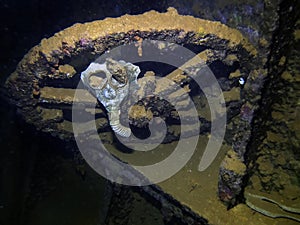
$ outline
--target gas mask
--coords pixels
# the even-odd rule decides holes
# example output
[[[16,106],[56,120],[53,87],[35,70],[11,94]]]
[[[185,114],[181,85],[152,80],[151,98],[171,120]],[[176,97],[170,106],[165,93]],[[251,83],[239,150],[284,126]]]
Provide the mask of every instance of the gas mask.
[[[122,61],[116,61],[110,58],[109,58],[102,64],[95,62],[91,63],[86,70],[81,73],[81,79],[83,83],[94,96],[101,102],[108,112],[109,120],[110,125],[115,133],[123,137],[128,137],[132,134],[130,128],[123,126],[120,122],[120,107],[121,103],[124,99],[129,94],[129,90],[135,90],[138,88],[137,79],[138,74],[139,75],[140,71],[139,67],[132,64]]]

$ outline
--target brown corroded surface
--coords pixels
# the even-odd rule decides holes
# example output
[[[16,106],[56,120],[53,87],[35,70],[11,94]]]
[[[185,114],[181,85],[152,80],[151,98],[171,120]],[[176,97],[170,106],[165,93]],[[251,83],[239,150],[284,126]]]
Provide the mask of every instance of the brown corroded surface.
[[[160,13],[153,11],[140,15],[131,16],[127,15],[117,18],[108,18],[104,20],[81,24],[77,24],[58,33],[47,39],[43,39],[40,44],[31,49],[29,53],[21,61],[16,72],[11,75],[6,84],[13,101],[19,105],[24,116],[27,121],[36,125],[38,129],[43,129],[50,126],[52,131],[57,129],[58,124],[40,124],[40,113],[36,113],[36,106],[42,104],[40,111],[45,107],[55,107],[60,104],[68,105],[72,104],[73,94],[71,89],[75,87],[76,80],[78,77],[78,73],[84,69],[90,60],[103,53],[111,47],[137,40],[137,37],[142,37],[143,39],[152,38],[180,43],[184,42],[204,46],[211,46],[211,48],[200,53],[199,56],[204,62],[211,63],[217,60],[222,60],[222,57],[226,57],[226,62],[230,64],[230,59],[233,62],[239,62],[244,71],[243,76],[246,76],[246,72],[250,66],[247,66],[247,57],[254,57],[256,52],[255,48],[250,45],[241,33],[218,22],[213,22],[199,19],[189,16],[184,16],[178,15],[174,9],[170,9],[167,13]],[[239,101],[239,92],[226,90],[226,97],[230,101]],[[171,73],[170,78],[177,82],[182,82],[183,76],[179,73]],[[239,56],[237,50],[240,48],[245,49],[248,55],[243,54]],[[69,82],[68,87],[64,87],[64,82]],[[72,134],[65,134],[66,138],[70,138]],[[50,85],[57,80],[56,86]],[[38,80],[35,86],[33,80]],[[88,95],[86,101],[91,101]],[[232,83],[236,82],[233,78]]]
[[[70,104],[70,105],[74,102],[79,101],[78,99],[74,98],[75,92],[75,90],[73,89],[61,88],[45,87],[40,89],[40,102],[43,103],[53,103],[60,104],[58,103]],[[82,90],[80,94],[81,97],[80,100],[86,103],[90,103],[91,104],[95,103],[95,98],[89,93],[83,90]]]
[[[300,147],[299,130],[299,121],[300,110],[299,106],[300,92],[299,86],[300,76],[298,64],[300,56],[297,47],[299,47],[299,38],[298,33],[300,22],[291,16],[290,20],[295,23],[294,32],[288,31],[282,28],[282,32],[288,32],[289,39],[279,42],[275,47],[279,54],[272,56],[270,63],[271,65],[270,72],[272,78],[268,84],[267,94],[263,101],[263,108],[268,108],[269,110],[260,113],[265,120],[255,120],[255,128],[260,127],[259,133],[253,135],[258,140],[250,146],[250,154],[255,156],[251,166],[255,168],[245,192],[246,203],[259,212],[272,217],[287,217],[299,222],[300,202],[300,191],[299,178],[300,170],[299,151]],[[280,38],[279,34],[276,38]]]
[[[73,101],[74,91],[79,79],[79,73],[85,69],[89,64],[106,51],[117,46],[138,41],[137,46],[137,54],[142,57],[142,40],[149,39],[161,40],[181,44],[189,44],[206,48],[197,55],[208,65],[219,62],[227,66],[229,71],[220,71],[216,75],[223,91],[228,111],[228,134],[226,138],[227,145],[222,147],[224,157],[234,156],[234,164],[230,166],[225,162],[221,168],[219,189],[223,191],[219,194],[222,200],[230,204],[236,203],[236,196],[240,195],[244,170],[244,156],[251,131],[251,123],[260,95],[260,89],[267,74],[261,63],[265,60],[240,32],[217,22],[208,21],[188,16],[180,16],[173,8],[165,13],[151,11],[141,15],[130,16],[126,15],[119,18],[109,18],[84,24],[77,24],[58,33],[48,39],[44,39],[28,53],[20,63],[17,69],[5,83],[10,97],[17,106],[27,122],[34,124],[37,128],[65,140],[73,140],[72,123],[70,119],[70,113]],[[209,211],[209,204],[211,200],[216,206],[216,211],[222,219],[227,216],[226,207],[221,204],[216,195],[217,189],[219,166],[222,158],[218,159],[218,163],[209,175],[215,177],[206,184],[212,184],[201,189],[198,180],[201,176],[199,172],[188,172],[194,170],[203,149],[199,147],[198,159],[192,163],[191,169],[182,171],[181,175],[160,185],[163,192],[172,194],[173,200],[177,198],[183,212],[191,212],[190,208],[197,214],[203,216],[217,224],[218,218],[213,218],[214,213]],[[204,128],[202,141],[206,142],[210,132],[209,122],[217,118],[211,118],[208,106],[204,94],[192,94],[198,105],[199,117]],[[149,107],[145,107],[146,116],[150,118],[150,108],[153,115],[167,118],[178,119],[175,111],[164,102],[154,98],[148,102],[144,101]],[[100,135],[109,144],[113,143],[111,133],[107,126],[108,123],[104,108],[97,104],[95,112],[87,107],[85,113],[94,114],[98,117],[96,121]],[[179,69],[166,76],[179,84],[189,92],[193,92],[192,80]],[[166,92],[179,103],[187,104],[188,99],[181,99],[176,89],[168,88],[162,83],[156,85],[156,92]],[[173,124],[169,130],[171,142],[179,138],[180,133],[177,125]],[[82,89],[82,93],[86,98],[84,104],[93,107],[97,100]],[[183,176],[188,185],[177,189],[173,188]],[[243,214],[243,210],[233,209],[242,218],[246,218],[250,211]],[[166,146],[162,146],[162,158],[171,150]],[[237,81],[242,76],[246,81],[246,85],[242,87]],[[238,66],[240,75],[236,74],[230,76],[235,70]],[[202,194],[209,190],[211,199]],[[205,202],[205,207],[201,209],[201,200]],[[229,155],[224,154],[228,149],[232,149]],[[224,187],[230,189],[225,194]],[[133,116],[140,117],[140,112]],[[190,115],[187,109],[185,115]],[[80,121],[86,123],[95,121]]]
[[[171,30],[178,29],[179,24],[186,32],[193,31],[197,31],[199,36],[204,36],[207,34],[214,34],[222,39],[228,40],[230,47],[242,44],[247,50],[253,54],[257,51],[252,47],[242,35],[241,33],[224,25],[219,22],[215,22],[199,19],[189,16],[178,16],[177,11],[171,7],[168,13],[160,13],[153,11],[140,15],[133,16],[129,15],[122,16],[122,17],[113,19],[109,18],[102,20],[100,24],[98,20],[87,24],[77,24],[61,32],[57,33],[54,37],[47,39],[43,39],[39,49],[33,53],[37,54],[41,51],[46,57],[50,57],[54,49],[60,49],[67,45],[70,48],[75,48],[79,38],[82,39],[95,40],[101,36],[114,33],[125,33],[131,30],[138,30],[142,31],[151,30]]]

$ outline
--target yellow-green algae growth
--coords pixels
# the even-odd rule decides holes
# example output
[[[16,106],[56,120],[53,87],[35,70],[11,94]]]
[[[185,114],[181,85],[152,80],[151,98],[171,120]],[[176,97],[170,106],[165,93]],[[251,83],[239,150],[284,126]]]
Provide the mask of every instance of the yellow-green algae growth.
[[[222,160],[226,154],[231,154],[231,146],[223,145],[217,157],[211,166],[205,172],[200,172],[197,170],[200,159],[208,140],[209,136],[200,136],[197,147],[197,149],[192,158],[179,172],[164,182],[157,184],[162,190],[176,199],[182,204],[189,207],[195,212],[208,220],[210,224],[219,225],[238,225],[242,224],[253,225],[294,225],[295,221],[283,218],[273,219],[256,212],[244,204],[240,204],[229,210],[227,210],[226,206],[218,199],[217,194],[218,177],[219,169]],[[122,153],[112,145],[105,144],[108,150],[118,157],[127,162],[137,165],[144,165],[162,160],[170,154],[176,146],[177,142],[173,142],[169,144],[162,144],[154,151],[145,157],[143,152],[138,151],[128,155],[129,154]],[[234,170],[243,170],[246,168],[238,162],[228,165],[228,166]]]
[[[148,12],[142,15],[126,15],[119,18],[108,18],[104,20],[81,24],[76,24],[56,34],[50,38],[42,40],[41,44],[35,47],[24,57],[24,63],[27,59],[30,64],[34,64],[38,59],[41,53],[50,60],[53,49],[61,49],[63,43],[75,48],[75,44],[81,38],[95,40],[100,37],[108,34],[126,32],[132,30],[147,31],[172,29],[180,29],[184,27],[185,32],[194,31],[199,31],[200,35],[211,34],[215,34],[216,36],[229,41],[229,46],[234,46],[241,44],[251,55],[256,55],[257,51],[242,35],[239,31],[228,27],[218,22],[207,21],[189,16],[184,16],[178,15],[175,9],[170,9],[165,13],[160,13],[153,11]],[[289,220],[280,218],[275,220],[262,215],[252,210],[244,204],[240,204],[228,211],[217,197],[217,188],[219,168],[222,160],[226,154],[231,154],[231,146],[223,145],[219,154],[213,164],[204,172],[198,172],[197,168],[209,136],[200,136],[196,152],[188,164],[175,175],[162,183],[158,184],[165,192],[171,195],[180,202],[208,220],[210,224],[223,225],[247,224],[248,225],[294,224],[294,222]],[[157,154],[152,154],[152,157],[142,157],[141,152],[134,152],[130,155],[122,153],[107,143],[107,147],[117,156],[125,161],[129,161],[134,164],[138,163],[149,163],[149,160],[157,161],[158,159],[166,157],[176,147],[176,142],[168,144],[162,144],[158,149]],[[240,100],[240,90],[237,88],[224,93],[226,101],[236,101]],[[228,166],[234,170],[238,167],[239,171],[245,168],[239,163],[235,163]],[[41,97],[51,95],[51,90],[46,88],[41,90]],[[65,123],[60,124],[72,132],[71,127],[71,123]],[[205,108],[208,111],[202,112],[208,119],[210,114],[209,109]],[[44,117],[53,118],[54,114],[44,113]],[[72,71],[72,68],[61,68],[61,71]],[[100,136],[105,136],[106,133],[101,133]],[[87,96],[88,102],[91,96]],[[237,76],[237,73],[231,76]],[[26,65],[21,63],[20,66]],[[66,92],[61,95],[65,96]]]
[[[30,63],[34,64],[39,57],[41,52],[49,60],[54,49],[61,49],[63,44],[64,43],[70,47],[75,48],[75,43],[81,38],[88,39],[93,41],[102,36],[115,33],[126,33],[132,30],[147,31],[153,31],[181,29],[184,28],[185,32],[193,31],[194,32],[201,30],[201,35],[210,34],[215,34],[216,36],[229,41],[229,46],[231,47],[241,44],[251,55],[256,55],[257,51],[239,31],[222,24],[219,22],[209,21],[189,16],[178,15],[177,11],[173,8],[169,8],[166,13],[161,13],[154,11],[150,11],[140,15],[125,15],[118,18],[107,18],[103,20],[95,21],[82,24],[78,23],[68,28],[57,33],[53,36],[47,39],[43,39],[39,45],[31,49],[27,56]]]

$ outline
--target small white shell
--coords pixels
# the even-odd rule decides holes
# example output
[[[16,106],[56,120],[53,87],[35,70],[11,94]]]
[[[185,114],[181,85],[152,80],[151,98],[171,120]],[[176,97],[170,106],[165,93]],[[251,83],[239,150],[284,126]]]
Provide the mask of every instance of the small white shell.
[[[239,83],[240,85],[244,85],[245,84],[245,80],[241,77],[239,79]]]

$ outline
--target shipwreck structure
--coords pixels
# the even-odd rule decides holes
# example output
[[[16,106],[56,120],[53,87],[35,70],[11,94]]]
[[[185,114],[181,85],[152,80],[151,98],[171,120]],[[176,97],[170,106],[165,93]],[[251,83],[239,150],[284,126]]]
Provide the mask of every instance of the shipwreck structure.
[[[197,146],[196,157],[171,179],[155,185],[131,188],[115,184],[110,186],[111,206],[108,215],[107,224],[125,224],[123,220],[118,222],[115,207],[120,207],[119,214],[130,215],[130,207],[122,209],[122,205],[131,205],[134,195],[142,196],[162,212],[166,224],[218,224],[216,214],[223,217],[234,212],[235,216],[250,225],[249,221],[259,221],[263,216],[257,214],[247,218],[253,209],[272,218],[281,217],[300,222],[300,213],[298,185],[290,181],[299,176],[299,162],[295,156],[299,156],[299,151],[287,150],[290,159],[277,149],[290,143],[292,149],[299,148],[299,127],[296,123],[296,117],[299,118],[299,103],[295,103],[299,89],[299,72],[294,71],[296,61],[288,61],[293,57],[299,58],[299,53],[293,50],[288,57],[284,49],[292,43],[299,45],[299,21],[296,25],[296,18],[287,21],[284,12],[293,16],[294,10],[277,4],[283,12],[277,14],[275,8],[266,12],[278,16],[265,27],[266,32],[254,41],[245,33],[219,22],[181,15],[173,8],[164,13],[150,11],[140,15],[128,15],[80,24],[76,24],[46,39],[31,49],[5,83],[5,94],[16,107],[27,123],[34,125],[38,130],[61,139],[68,143],[74,143],[73,123],[83,124],[96,122],[97,132],[104,144],[114,147],[116,143],[114,131],[124,137],[129,137],[132,131],[136,136],[144,132],[147,136],[148,124],[154,118],[159,117],[169,121],[162,150],[182,138],[189,138],[196,135],[200,137],[200,142],[207,143],[211,136],[212,123],[219,119],[218,114],[211,113],[205,92],[214,93],[209,86],[200,88],[184,70],[195,71],[192,69],[205,65],[209,67],[215,76],[222,91],[226,113],[226,131],[219,155],[214,164],[202,171],[197,167],[204,148]],[[118,46],[132,45],[134,50],[130,53],[138,58],[147,55],[147,44],[160,51],[176,54],[176,45],[184,46],[195,54],[196,63],[192,58],[183,58],[181,68],[170,68],[148,63],[126,64],[117,53],[105,63],[97,61],[99,68],[89,66],[100,56],[108,53]],[[141,91],[146,98],[138,99],[130,112],[126,112],[127,107],[121,105],[112,111],[102,98],[114,99],[111,94],[98,91],[104,89],[101,82],[109,79],[109,84],[115,92],[119,91],[130,82],[138,85],[137,96]],[[198,112],[198,118],[201,125],[198,132],[188,128],[180,131],[180,119],[173,106],[154,96],[151,90],[157,93],[167,93],[173,101],[188,105],[192,99]],[[151,81],[155,76],[167,78],[185,90],[190,95],[188,99],[182,97],[180,91]],[[82,118],[95,118],[90,121],[82,120],[72,121],[72,107],[74,103],[83,104]],[[282,26],[286,22],[296,26],[293,38],[289,35],[286,41],[281,41],[282,35],[271,30],[282,29],[287,36],[288,31]],[[290,142],[283,132],[277,132],[275,126],[285,120],[284,128],[295,138]],[[287,170],[294,171],[289,173],[290,180],[277,183],[275,177],[285,174]],[[286,90],[277,98],[272,97],[279,88],[283,90],[291,87],[295,92]],[[273,124],[268,121],[267,106],[272,108],[271,116],[277,122]],[[129,119],[129,127],[120,125],[120,121],[125,114]],[[81,75],[82,80],[89,85],[89,93],[84,86],[77,87]],[[107,77],[98,75],[92,80],[90,75],[99,71],[105,72]],[[291,94],[284,110],[279,105],[287,99],[284,93]],[[128,68],[139,72],[128,78],[126,72]],[[135,82],[142,77],[148,77],[148,83]],[[189,117],[189,108],[183,108],[184,116]],[[122,158],[122,152],[112,152],[117,157]],[[75,91],[80,92],[81,99],[76,98]],[[288,110],[298,104],[292,113]],[[116,76],[123,71],[126,76]],[[85,78],[83,70],[90,74]],[[295,194],[289,198],[289,190]],[[288,6],[295,7],[291,1]],[[201,76],[201,71],[194,75]],[[206,192],[211,197],[205,198]],[[90,131],[84,130],[87,136]],[[277,155],[281,159],[273,159]]]

